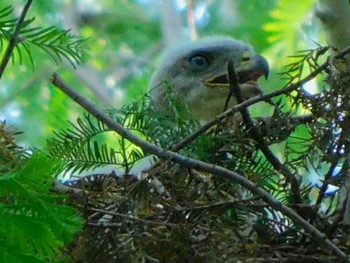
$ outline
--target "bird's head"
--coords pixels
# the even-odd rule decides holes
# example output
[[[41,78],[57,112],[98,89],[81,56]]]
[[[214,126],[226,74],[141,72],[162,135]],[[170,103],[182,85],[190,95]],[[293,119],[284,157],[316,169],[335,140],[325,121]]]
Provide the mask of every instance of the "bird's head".
[[[189,108],[199,120],[207,120],[221,113],[224,107],[225,101],[229,93],[229,85],[227,75],[227,63],[230,59],[233,63],[241,86],[241,91],[244,98],[248,98],[253,97],[262,93],[256,81],[262,76],[268,77],[269,67],[265,58],[258,54],[248,45],[243,42],[226,37],[208,37],[182,45],[168,51],[165,55],[159,68],[155,73],[151,81],[151,95],[160,107],[167,107],[167,90],[171,89],[173,95],[177,101],[187,104]]]

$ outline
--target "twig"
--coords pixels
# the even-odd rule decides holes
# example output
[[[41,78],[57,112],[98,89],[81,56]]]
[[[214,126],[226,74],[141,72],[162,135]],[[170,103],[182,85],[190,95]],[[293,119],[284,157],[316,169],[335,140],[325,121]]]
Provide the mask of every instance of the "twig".
[[[230,91],[225,101],[224,108],[223,107],[223,112],[227,111],[228,109],[229,103],[231,99],[233,94],[232,93],[231,91]]]
[[[294,174],[282,163],[280,161],[269,148],[268,143],[264,139],[262,134],[259,128],[255,125],[250,116],[249,112],[247,108],[242,108],[240,111],[242,115],[242,119],[246,124],[252,137],[257,143],[260,150],[271,164],[277,172],[281,172],[290,184],[292,193],[293,199],[296,204],[302,203],[302,201],[299,190],[299,183],[296,178]],[[237,76],[234,69],[233,62],[229,61],[227,64],[228,75],[230,90],[236,98],[238,102],[242,102],[243,100],[238,81]]]
[[[298,253],[299,254],[293,253],[283,253],[283,256],[278,258],[274,258],[267,256],[268,257],[250,258],[236,258],[240,260],[239,262],[254,263],[258,262],[265,263],[282,263],[280,262],[289,263],[308,263],[312,262],[315,263],[320,262],[318,263],[327,262],[335,262],[337,258],[333,257],[329,257],[326,255],[312,256],[314,255],[305,255]]]
[[[338,161],[340,160],[334,160],[330,165],[330,166],[327,172],[324,176],[323,183],[319,189],[319,193],[316,200],[315,205],[316,209],[319,209],[321,205],[321,201],[322,202],[325,195],[325,193],[329,185],[329,178],[331,178],[338,164]]]
[[[229,179],[239,184],[253,193],[259,196],[273,208],[290,218],[295,223],[299,225],[317,241],[321,245],[323,245],[335,254],[340,259],[345,262],[348,262],[348,256],[326,237],[323,233],[313,226],[291,209],[280,202],[270,195],[269,193],[252,182],[239,174],[219,166],[207,163],[187,157],[181,155],[174,152],[168,151],[150,143],[140,138],[116,122],[103,112],[95,107],[91,102],[82,96],[68,85],[54,72],[50,81],[54,85],[76,102],[91,114],[104,123],[110,128],[136,145],[140,147],[145,151],[158,156],[162,158],[171,160],[185,167],[186,167],[224,177]]]
[[[252,198],[243,200],[227,201],[221,201],[204,205],[200,205],[192,207],[174,207],[173,209],[166,211],[150,216],[151,217],[165,215],[170,213],[189,212],[189,211],[202,210],[221,207],[225,207],[229,206],[231,208],[240,208],[244,206],[246,208],[266,208],[266,204],[259,204],[251,203],[252,201],[256,201],[260,199],[260,197],[254,197]]]
[[[31,5],[33,0],[28,0],[22,11],[22,12],[16,24],[15,29],[11,37],[3,58],[0,65],[0,80],[6,67],[12,55],[13,51],[16,46],[20,41],[20,36],[19,38],[20,31],[25,20],[25,17]]]
[[[173,227],[178,227],[179,225],[180,224],[176,224],[167,222],[150,220],[140,218],[132,215],[128,215],[116,212],[108,211],[100,209],[93,208],[89,208],[89,210],[103,214],[111,215],[120,217],[128,219],[134,221],[138,221],[144,223],[156,225],[167,225]],[[102,222],[101,224],[103,224]]]
[[[102,228],[122,227],[122,223],[111,223],[99,222],[97,223],[87,222],[87,225],[90,226]]]

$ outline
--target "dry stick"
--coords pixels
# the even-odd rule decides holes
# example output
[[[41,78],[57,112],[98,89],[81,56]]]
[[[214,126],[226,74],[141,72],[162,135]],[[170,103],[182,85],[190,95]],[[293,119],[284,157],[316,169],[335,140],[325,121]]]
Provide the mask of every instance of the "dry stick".
[[[252,137],[257,143],[260,150],[271,164],[277,171],[282,173],[283,175],[291,185],[292,196],[295,203],[298,204],[302,203],[302,201],[299,190],[299,183],[296,178],[294,174],[278,159],[270,149],[267,142],[264,139],[259,128],[255,125],[250,116],[249,112],[247,108],[243,108],[240,110],[243,120],[247,126]],[[228,60],[227,67],[228,75],[230,91],[236,98],[238,102],[242,102],[243,100],[238,81],[238,77],[234,69],[233,62]]]
[[[323,255],[316,256],[314,255],[306,255],[291,253],[281,253],[283,254],[278,256],[280,257],[274,258],[268,257],[264,257],[248,258],[240,257],[241,261],[238,262],[243,262],[243,260],[247,263],[254,263],[258,262],[265,263],[270,263],[291,262],[305,263],[314,262],[326,262],[325,260],[327,260],[327,262],[335,262],[336,261],[336,257],[327,257]]]
[[[321,232],[316,228],[310,224],[290,208],[284,205],[279,201],[274,198],[266,191],[244,177],[236,173],[222,167],[183,156],[174,152],[168,151],[150,143],[140,138],[116,122],[103,112],[95,107],[91,102],[82,96],[68,85],[54,72],[50,81],[54,85],[67,95],[87,111],[120,135],[130,141],[137,146],[141,147],[145,151],[158,156],[162,158],[171,160],[185,167],[191,168],[200,171],[209,173],[227,178],[239,184],[253,193],[259,196],[273,208],[279,211],[283,214],[292,219],[294,223],[298,224],[318,242],[326,247],[336,255],[340,259],[344,262],[348,262],[348,256],[333,243]]]
[[[323,200],[324,197],[327,189],[329,185],[329,180],[333,175],[334,172],[338,165],[339,159],[332,161],[329,168],[327,172],[324,176],[323,183],[320,187],[319,189],[319,193],[316,200],[315,205],[316,208],[319,209]],[[346,132],[348,132],[347,130]]]
[[[253,204],[249,202],[256,201],[260,198],[255,196],[255,197],[247,199],[242,200],[228,201],[219,201],[217,202],[204,205],[200,205],[193,207],[175,207],[171,210],[169,211],[165,211],[157,214],[156,216],[166,215],[167,214],[175,212],[177,213],[179,212],[183,212],[199,210],[208,209],[212,208],[228,206],[231,208],[240,208],[244,206],[246,208],[265,208],[268,206],[265,204],[260,203],[258,204]],[[153,214],[152,216],[149,217],[153,217]]]
[[[108,211],[100,209],[93,208],[89,208],[89,210],[100,213],[110,215],[122,217],[130,220],[137,221],[149,224],[162,225],[167,225],[172,227],[176,227],[180,225],[181,224],[176,224],[167,222],[163,222],[151,220],[144,219],[133,216],[111,211]]]
[[[21,40],[19,35],[27,13],[33,0],[28,0],[22,11],[22,12],[16,24],[15,30],[14,31],[9,41],[9,45],[8,45],[3,58],[0,65],[0,80],[6,67],[10,59],[14,49],[16,46],[20,41]]]

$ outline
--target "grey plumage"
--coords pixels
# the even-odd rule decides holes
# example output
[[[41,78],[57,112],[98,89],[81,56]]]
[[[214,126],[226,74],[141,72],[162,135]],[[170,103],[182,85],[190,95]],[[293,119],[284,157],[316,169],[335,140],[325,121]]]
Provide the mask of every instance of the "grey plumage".
[[[263,75],[267,76],[268,70],[268,65],[266,60],[261,56],[255,53],[252,47],[245,43],[228,37],[207,37],[196,41],[183,44],[166,52],[158,69],[153,76],[150,86],[150,93],[160,109],[165,109],[169,104],[167,96],[170,94],[166,91],[171,91],[172,99],[176,100],[179,104],[183,106],[187,105],[196,118],[200,120],[207,120],[221,113],[224,107],[224,103],[229,93],[228,85],[226,76],[227,72],[227,61],[232,60],[235,68],[240,78],[242,92],[245,97],[252,97],[261,93],[260,89],[256,82],[259,77]]]

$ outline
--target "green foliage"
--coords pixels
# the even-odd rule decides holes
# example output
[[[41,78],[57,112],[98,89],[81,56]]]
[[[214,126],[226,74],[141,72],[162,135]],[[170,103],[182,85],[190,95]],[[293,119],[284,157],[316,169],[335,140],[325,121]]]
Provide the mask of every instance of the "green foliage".
[[[10,108],[12,102],[21,109],[23,125],[28,133],[42,140],[47,140],[50,157],[40,152],[31,155],[13,141],[15,132],[6,129],[5,123],[0,123],[0,199],[1,213],[0,226],[0,262],[42,262],[68,260],[61,251],[81,228],[82,223],[71,207],[77,207],[87,221],[84,229],[65,252],[76,262],[217,262],[295,259],[297,254],[299,262],[334,260],[327,251],[319,250],[319,245],[296,224],[235,182],[213,175],[184,168],[168,160],[158,160],[150,170],[139,176],[140,180],[130,177],[134,167],[147,156],[142,150],[111,130],[103,123],[89,115],[82,116],[76,105],[72,107],[63,94],[47,87],[47,77],[51,72],[51,64],[37,50],[46,52],[55,62],[67,61],[74,66],[80,63],[85,56],[84,45],[88,42],[91,54],[89,64],[77,73],[86,85],[76,81],[76,73],[61,66],[60,70],[69,83],[100,105],[116,108],[133,100],[130,96],[141,97],[147,88],[149,73],[145,68],[151,64],[159,52],[160,26],[158,14],[137,5],[135,1],[120,1],[105,0],[99,3],[100,11],[75,7],[76,1],[60,2],[39,1],[33,10],[38,17],[35,21],[54,21],[52,13],[67,13],[70,25],[94,41],[87,42],[74,36],[69,31],[50,26],[44,27],[34,26],[34,19],[25,20],[15,52],[12,56],[13,61],[21,63],[21,67],[13,67],[3,82],[5,89],[1,106]],[[261,133],[261,138],[274,155],[283,163],[285,169],[278,169],[260,147],[249,126],[238,118],[226,119],[181,148],[181,154],[227,168],[242,175],[296,212],[319,229],[343,250],[349,253],[348,230],[343,224],[345,217],[338,198],[340,194],[327,191],[329,186],[341,186],[346,182],[349,171],[348,105],[349,61],[344,58],[328,60],[329,47],[305,48],[300,36],[302,32],[311,32],[307,16],[314,1],[253,1],[235,1],[235,17],[230,13],[229,19],[236,20],[234,25],[223,26],[223,1],[212,1],[208,8],[211,12],[211,20],[199,30],[200,35],[225,33],[252,43],[256,50],[265,52],[275,66],[267,90],[292,84],[296,87],[280,95],[270,105],[257,104],[259,117],[252,120]],[[113,119],[141,137],[166,149],[173,149],[201,126],[185,108],[179,108],[174,102],[169,112],[161,112],[147,97],[117,110],[106,110]],[[56,182],[56,190],[69,194],[69,198],[52,193],[53,175],[63,170],[78,173],[108,165],[119,167],[122,172],[106,174],[93,174],[71,182]],[[3,54],[17,21],[11,7],[4,7],[6,0],[0,8],[0,49]],[[318,78],[318,89],[314,95],[305,91],[301,80],[314,70],[311,81],[322,71],[322,78]],[[283,82],[275,76],[285,62],[280,58],[294,53],[296,46],[306,50],[290,58],[292,62],[282,70]],[[36,64],[36,72],[29,78],[25,67],[30,64]],[[51,133],[52,127],[57,131],[51,139],[41,135]],[[284,173],[288,169],[296,181],[291,181]],[[324,61],[329,61],[327,68],[318,69]],[[296,202],[295,191],[300,197],[301,202]],[[77,118],[76,123],[64,120]]]
[[[56,133],[56,137],[48,140],[48,148],[51,154],[54,158],[58,158],[62,160],[64,170],[71,170],[72,173],[76,172],[80,172],[98,167],[102,167],[108,165],[114,165],[122,168],[127,173],[133,167],[134,163],[145,157],[145,155],[140,148],[134,146],[124,138],[115,134],[104,124],[88,115],[85,115],[84,119],[78,119],[76,124],[71,123],[72,128]],[[120,115],[114,112],[116,119],[124,125],[128,126],[132,130],[138,131],[140,124],[133,121],[137,117],[125,118],[121,119]],[[111,147],[108,145],[116,145]]]
[[[22,28],[21,34],[25,39],[25,41],[21,41],[21,43],[30,58],[33,65],[34,63],[31,53],[29,44],[34,45],[38,47],[44,51],[57,63],[64,58],[68,60],[70,64],[74,67],[82,61],[84,55],[83,51],[83,46],[84,40],[73,35],[69,33],[69,30],[61,30],[53,26],[47,28],[43,28],[39,27],[26,29],[26,27]],[[21,59],[21,52],[18,48],[18,54]]]
[[[144,152],[121,136],[117,134],[100,121],[89,115],[85,115],[84,118],[78,118],[75,124],[71,122],[71,128],[55,133],[56,136],[48,140],[48,150],[52,156],[61,160],[64,165],[62,168],[73,173],[77,172],[81,172],[99,167],[110,165],[120,168],[127,174],[137,162],[139,162],[149,155]],[[121,109],[117,110],[111,109],[106,112],[117,122],[142,137],[165,148],[170,148],[175,142],[185,138],[185,136],[194,131],[200,125],[196,121],[186,118],[181,118],[173,112],[161,113],[147,96],[142,99],[129,105],[124,105]],[[204,145],[200,143],[189,146],[193,155],[195,153],[194,148]],[[205,140],[209,143],[210,138],[202,136],[200,140]],[[175,128],[174,123],[179,123]]]
[[[33,54],[31,47],[34,45],[48,54],[56,63],[64,58],[68,60],[73,67],[82,61],[84,54],[83,44],[84,40],[69,33],[69,30],[62,30],[53,26],[44,28],[40,27],[33,27],[32,25],[35,19],[33,18],[24,21],[20,31],[19,39],[17,40],[18,44],[16,47],[16,53],[21,64],[23,63],[23,52],[26,53],[33,67],[34,65]],[[17,23],[17,20],[10,17],[13,10],[11,5],[0,10],[0,50],[2,50],[4,46],[4,41],[9,41],[12,36],[12,34]],[[12,61],[15,62],[15,56],[13,52],[12,57]]]
[[[48,71],[51,67],[54,71],[51,61],[57,63],[62,61],[74,67],[82,62],[86,57],[86,52],[85,39],[79,38],[71,34],[69,30],[62,30],[55,26],[37,26],[38,19],[32,18],[25,19],[18,36],[15,38],[12,37],[18,20],[14,14],[14,10],[13,5],[7,6],[6,1],[0,3],[0,53],[3,61],[5,58],[5,52],[10,43],[15,44],[15,48],[14,52],[10,54],[12,62],[12,66],[8,65],[5,74],[2,79],[1,90],[2,90],[0,104],[2,111],[2,118],[8,119],[12,125],[16,123],[18,128],[27,132],[21,137],[27,144],[29,135],[34,133],[42,135],[33,137],[33,144],[39,146],[44,140],[43,135],[53,130],[47,125],[61,125],[62,119],[66,119],[69,114],[67,111],[67,103],[61,101],[62,97],[55,93],[48,92],[47,81],[49,78]],[[28,74],[30,65],[34,70],[34,63],[36,72],[29,77]],[[52,113],[48,114],[48,109],[52,109]],[[14,112],[16,117],[11,117]],[[70,113],[75,111],[72,108]],[[10,42],[12,38],[15,42]],[[36,122],[40,119],[41,123]],[[58,116],[62,117],[61,121]],[[54,118],[49,116],[57,116]]]
[[[82,224],[81,218],[78,216],[73,208],[63,204],[65,197],[51,192],[53,181],[52,174],[58,173],[59,163],[52,159],[41,153],[37,152],[27,160],[20,166],[2,173],[0,177],[0,199],[1,213],[0,226],[1,246],[0,256],[1,262],[51,262],[63,256],[61,249],[67,244],[73,240],[74,234],[81,230]]]
[[[15,26],[17,20],[15,19],[11,19],[7,18],[12,12],[13,11],[11,5],[0,10],[0,20],[1,18],[0,27],[1,36],[0,39],[0,49],[2,50],[4,46],[4,42],[3,44],[4,38],[5,38],[9,39],[11,34],[6,29],[8,28],[13,30]]]
[[[271,36],[267,40],[275,44],[276,42],[280,45],[284,45],[279,48],[284,50],[284,51],[293,49],[298,41],[297,40],[297,36],[301,33],[300,29],[301,25],[301,21],[304,21],[308,13],[310,13],[311,8],[314,4],[315,0],[302,1],[298,1],[280,0],[275,10],[273,10],[271,14],[273,21],[264,25],[265,30],[270,32]]]
[[[82,219],[77,214],[75,209],[65,204],[67,197],[53,192],[54,179],[53,175],[59,173],[60,163],[57,159],[51,158],[39,151],[30,150],[19,146],[16,141],[16,135],[21,134],[8,127],[4,120],[0,124],[0,218],[0,262],[68,262],[69,258],[63,252],[64,246],[72,242],[75,234],[82,229]],[[73,65],[81,60],[81,45],[83,40],[74,37],[65,31],[52,27],[44,28],[31,26],[34,19],[24,20],[23,24],[19,31],[19,35],[15,35],[15,27],[19,25],[18,19],[10,18],[13,10],[10,6],[0,10],[0,46],[1,52],[7,46],[1,62],[2,67],[6,66],[7,58],[18,59],[20,64],[24,63],[23,51],[27,54],[30,62],[34,65],[33,45],[45,51],[56,61],[65,58]],[[16,54],[11,53],[14,47]]]

